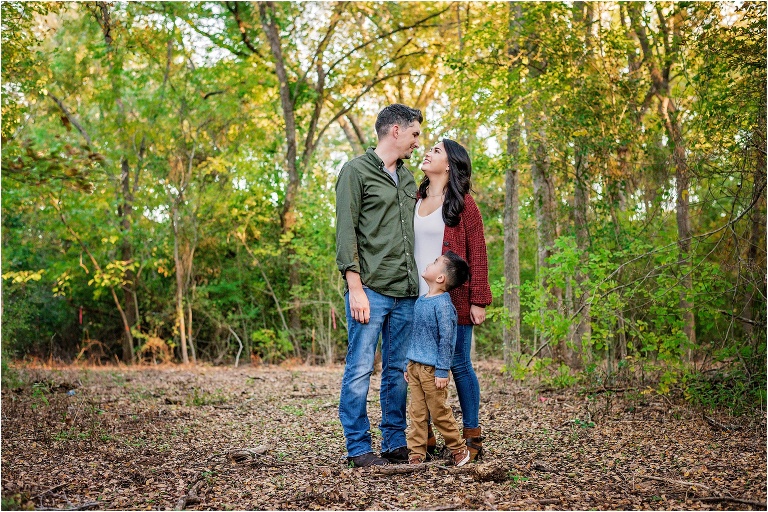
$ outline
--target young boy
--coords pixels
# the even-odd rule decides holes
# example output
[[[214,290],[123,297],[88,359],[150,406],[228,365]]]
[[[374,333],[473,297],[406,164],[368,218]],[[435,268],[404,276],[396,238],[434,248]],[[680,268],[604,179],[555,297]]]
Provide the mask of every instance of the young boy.
[[[447,397],[448,373],[455,349],[457,325],[457,313],[450,299],[449,291],[465,283],[470,275],[468,265],[458,254],[448,251],[429,264],[422,275],[429,287],[428,293],[418,298],[414,307],[412,334],[407,353],[407,367],[404,375],[412,395],[408,409],[411,422],[407,435],[407,443],[410,464],[424,463],[427,447],[427,428],[429,416],[444,438],[446,447],[451,450],[453,462],[456,466],[462,466],[470,460],[470,454],[460,433],[451,409],[446,403]]]

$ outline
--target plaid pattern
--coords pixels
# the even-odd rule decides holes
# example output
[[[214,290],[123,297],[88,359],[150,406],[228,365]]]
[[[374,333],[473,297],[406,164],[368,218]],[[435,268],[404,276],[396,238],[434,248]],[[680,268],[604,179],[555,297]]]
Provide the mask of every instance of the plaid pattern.
[[[465,197],[465,207],[460,216],[460,221],[457,226],[445,228],[442,252],[452,251],[462,257],[468,262],[470,270],[470,278],[468,282],[450,292],[451,299],[457,312],[459,325],[471,325],[470,310],[470,305],[485,306],[491,305],[492,297],[488,279],[488,265],[482,218],[479,209],[471,196],[468,193]]]

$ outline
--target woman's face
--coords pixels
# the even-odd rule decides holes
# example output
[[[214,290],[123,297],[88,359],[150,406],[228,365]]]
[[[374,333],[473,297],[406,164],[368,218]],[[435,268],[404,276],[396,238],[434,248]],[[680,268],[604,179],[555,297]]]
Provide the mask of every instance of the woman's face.
[[[426,173],[436,173],[447,172],[449,168],[448,159],[443,142],[440,142],[428,150],[421,165],[421,169]]]

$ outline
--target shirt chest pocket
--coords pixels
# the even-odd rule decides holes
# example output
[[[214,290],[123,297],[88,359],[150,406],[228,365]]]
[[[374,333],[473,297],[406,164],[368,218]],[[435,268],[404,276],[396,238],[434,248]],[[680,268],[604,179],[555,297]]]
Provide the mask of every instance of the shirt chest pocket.
[[[370,203],[376,203],[380,204],[385,203],[393,203],[397,198],[398,190],[388,177],[385,176],[379,179],[373,180],[366,184],[363,193],[363,199],[371,199]]]

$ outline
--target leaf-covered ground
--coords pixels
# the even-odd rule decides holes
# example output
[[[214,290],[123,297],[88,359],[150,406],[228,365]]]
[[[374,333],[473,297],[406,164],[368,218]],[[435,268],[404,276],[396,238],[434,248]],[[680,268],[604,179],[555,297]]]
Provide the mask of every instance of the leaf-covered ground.
[[[766,416],[736,417],[698,412],[669,398],[630,389],[587,393],[538,390],[519,386],[499,375],[496,364],[486,363],[479,369],[482,389],[481,421],[485,431],[487,456],[482,464],[456,469],[435,461],[411,473],[390,474],[368,469],[350,469],[344,465],[344,442],[336,411],[342,368],[293,367],[142,367],[22,369],[25,385],[2,390],[2,508],[73,509],[309,509],[534,510],[591,509],[670,509],[745,510],[766,508]],[[375,376],[368,404],[373,425],[379,423],[378,381]],[[260,448],[237,458],[235,450]],[[450,401],[458,413],[455,392]]]

